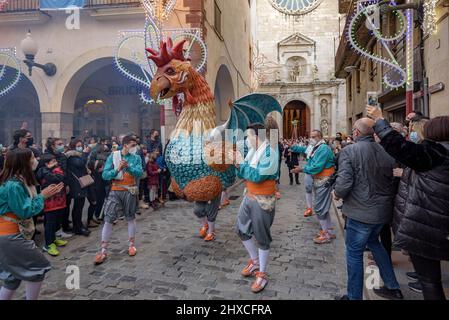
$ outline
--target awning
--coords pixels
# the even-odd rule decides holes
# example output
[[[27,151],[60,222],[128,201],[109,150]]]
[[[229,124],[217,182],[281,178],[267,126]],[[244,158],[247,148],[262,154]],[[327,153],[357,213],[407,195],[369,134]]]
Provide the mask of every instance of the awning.
[[[85,0],[40,0],[40,8],[41,10],[50,9],[64,9],[70,7],[83,7],[85,2]]]

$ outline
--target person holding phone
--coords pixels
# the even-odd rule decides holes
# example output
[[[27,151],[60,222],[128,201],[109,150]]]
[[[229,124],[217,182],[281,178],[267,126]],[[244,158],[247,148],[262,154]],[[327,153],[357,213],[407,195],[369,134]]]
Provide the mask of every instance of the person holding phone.
[[[0,291],[0,300],[11,300],[22,281],[26,281],[26,300],[37,300],[45,274],[51,269],[51,265],[31,238],[32,238],[34,229],[32,218],[40,213],[44,208],[44,200],[48,199],[61,192],[64,187],[64,183],[52,184],[46,188],[38,195],[36,190],[37,182],[33,172],[37,168],[38,162],[30,149],[17,149],[7,153],[4,169],[0,175],[0,277],[4,284]]]

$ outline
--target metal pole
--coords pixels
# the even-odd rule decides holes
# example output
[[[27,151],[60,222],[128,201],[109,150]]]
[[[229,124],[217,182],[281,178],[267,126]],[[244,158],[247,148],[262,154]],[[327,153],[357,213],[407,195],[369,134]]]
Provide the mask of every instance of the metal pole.
[[[165,111],[165,107],[166,106],[162,105],[160,107],[160,123],[161,129],[160,134],[162,149],[163,153],[165,151],[166,137],[166,130]]]
[[[407,25],[406,44],[406,68],[407,72],[406,93],[406,114],[411,113],[414,109],[413,93],[414,89],[414,43],[413,39],[414,35],[414,9],[407,9],[406,12]],[[407,4],[411,4],[415,1],[411,0],[407,0]]]

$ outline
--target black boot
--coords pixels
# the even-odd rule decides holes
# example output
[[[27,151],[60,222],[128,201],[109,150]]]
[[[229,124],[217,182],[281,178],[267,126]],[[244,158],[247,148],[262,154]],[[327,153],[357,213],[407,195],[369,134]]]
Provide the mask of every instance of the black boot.
[[[424,279],[420,278],[420,282],[422,286],[422,289],[424,300],[432,300],[445,301],[446,299],[443,287],[441,281],[437,283],[427,281],[425,281],[429,279]]]

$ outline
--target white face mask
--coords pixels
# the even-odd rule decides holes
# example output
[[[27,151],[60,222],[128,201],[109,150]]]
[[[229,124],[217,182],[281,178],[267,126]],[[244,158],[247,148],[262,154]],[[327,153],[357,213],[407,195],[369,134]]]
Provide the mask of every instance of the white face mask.
[[[312,146],[316,146],[318,142],[316,139],[310,139],[310,145]]]
[[[38,165],[38,160],[35,158],[34,157],[31,165],[32,167],[32,171],[35,171],[37,169]]]
[[[76,151],[81,152],[83,152],[83,147],[76,147]]]
[[[137,154],[137,147],[132,147],[134,148],[129,149],[129,153],[134,155]]]

